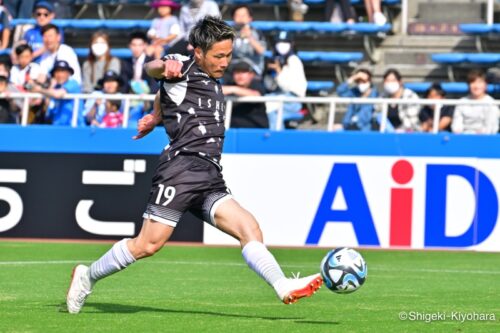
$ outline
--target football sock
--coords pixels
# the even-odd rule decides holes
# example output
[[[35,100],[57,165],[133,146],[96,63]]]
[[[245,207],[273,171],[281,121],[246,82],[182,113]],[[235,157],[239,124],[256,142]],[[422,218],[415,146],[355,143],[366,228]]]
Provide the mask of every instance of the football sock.
[[[242,250],[242,254],[249,267],[254,271],[270,285],[274,287],[277,281],[286,278],[281,268],[276,260],[263,243],[256,241],[251,241],[244,246]]]
[[[90,278],[94,282],[110,275],[128,266],[136,261],[136,260],[130,252],[127,245],[128,237],[114,244],[112,248],[107,252],[99,259],[91,264],[89,271]]]

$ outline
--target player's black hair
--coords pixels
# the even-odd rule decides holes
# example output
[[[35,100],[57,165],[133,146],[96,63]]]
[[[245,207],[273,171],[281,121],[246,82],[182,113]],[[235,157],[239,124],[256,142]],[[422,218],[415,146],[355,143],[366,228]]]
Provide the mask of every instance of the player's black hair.
[[[54,30],[58,33],[56,34],[60,34],[60,30],[58,26],[49,23],[41,28],[41,31],[42,37],[47,31]]]
[[[430,97],[429,96],[432,91],[434,91],[443,98],[446,94],[440,83],[436,82],[432,84],[426,92],[426,97]]]
[[[30,53],[34,52],[33,51],[31,47],[27,44],[23,44],[25,43],[18,45],[15,49],[15,53],[17,56],[21,55],[24,51],[29,50]]]
[[[253,17],[253,12],[251,8],[248,5],[242,4],[234,7],[231,12],[231,17],[234,17],[234,14],[240,9],[245,8],[248,12],[250,17]]]
[[[146,43],[148,43],[148,39],[147,34],[141,31],[133,31],[129,36],[129,43],[133,41],[132,40],[136,39],[140,39],[144,41]]]
[[[235,37],[235,30],[220,18],[212,16],[206,16],[205,18],[197,22],[195,26],[192,29],[189,36],[189,42],[194,48],[199,47],[205,54],[215,43],[227,40],[233,41]]]

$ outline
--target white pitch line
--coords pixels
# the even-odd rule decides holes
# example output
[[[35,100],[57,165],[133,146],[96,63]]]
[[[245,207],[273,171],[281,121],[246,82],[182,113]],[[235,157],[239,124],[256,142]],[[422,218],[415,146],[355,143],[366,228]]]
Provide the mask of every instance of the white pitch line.
[[[420,269],[403,269],[384,267],[380,267],[371,268],[371,272],[393,272],[442,273],[467,274],[500,275],[500,271],[472,270],[428,269],[424,268]],[[194,261],[180,261],[158,260],[146,260],[141,262],[141,264],[151,264],[174,265],[186,265],[209,266],[243,267],[248,266],[244,263],[228,262]],[[66,264],[89,263],[93,261],[87,259],[85,260],[51,260],[29,261],[0,261],[0,266],[9,266],[48,265]],[[317,265],[305,264],[289,264],[281,265],[282,267],[291,268],[312,268]]]

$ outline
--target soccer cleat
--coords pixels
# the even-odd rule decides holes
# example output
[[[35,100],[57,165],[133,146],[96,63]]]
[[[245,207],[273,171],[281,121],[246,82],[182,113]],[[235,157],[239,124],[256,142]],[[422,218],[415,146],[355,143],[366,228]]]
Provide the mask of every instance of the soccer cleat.
[[[320,274],[316,274],[301,278],[285,278],[279,281],[278,282],[275,288],[279,298],[286,304],[292,304],[297,302],[300,298],[312,296],[323,284],[323,280]]]
[[[67,295],[66,301],[67,307],[69,313],[76,314],[80,312],[84,304],[87,297],[91,294],[93,285],[90,279],[89,272],[89,268],[84,265],[77,265],[72,272],[72,276],[70,286],[68,290]]]

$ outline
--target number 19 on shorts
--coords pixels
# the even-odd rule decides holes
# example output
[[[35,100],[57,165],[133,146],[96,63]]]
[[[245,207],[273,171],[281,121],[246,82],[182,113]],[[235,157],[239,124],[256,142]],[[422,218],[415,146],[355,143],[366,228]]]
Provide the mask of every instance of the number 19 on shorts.
[[[173,186],[169,186],[165,187],[162,183],[158,185],[159,189],[158,194],[155,203],[158,205],[166,206],[173,200],[176,193],[176,191],[174,187]],[[165,201],[161,203],[162,199],[165,199]]]

